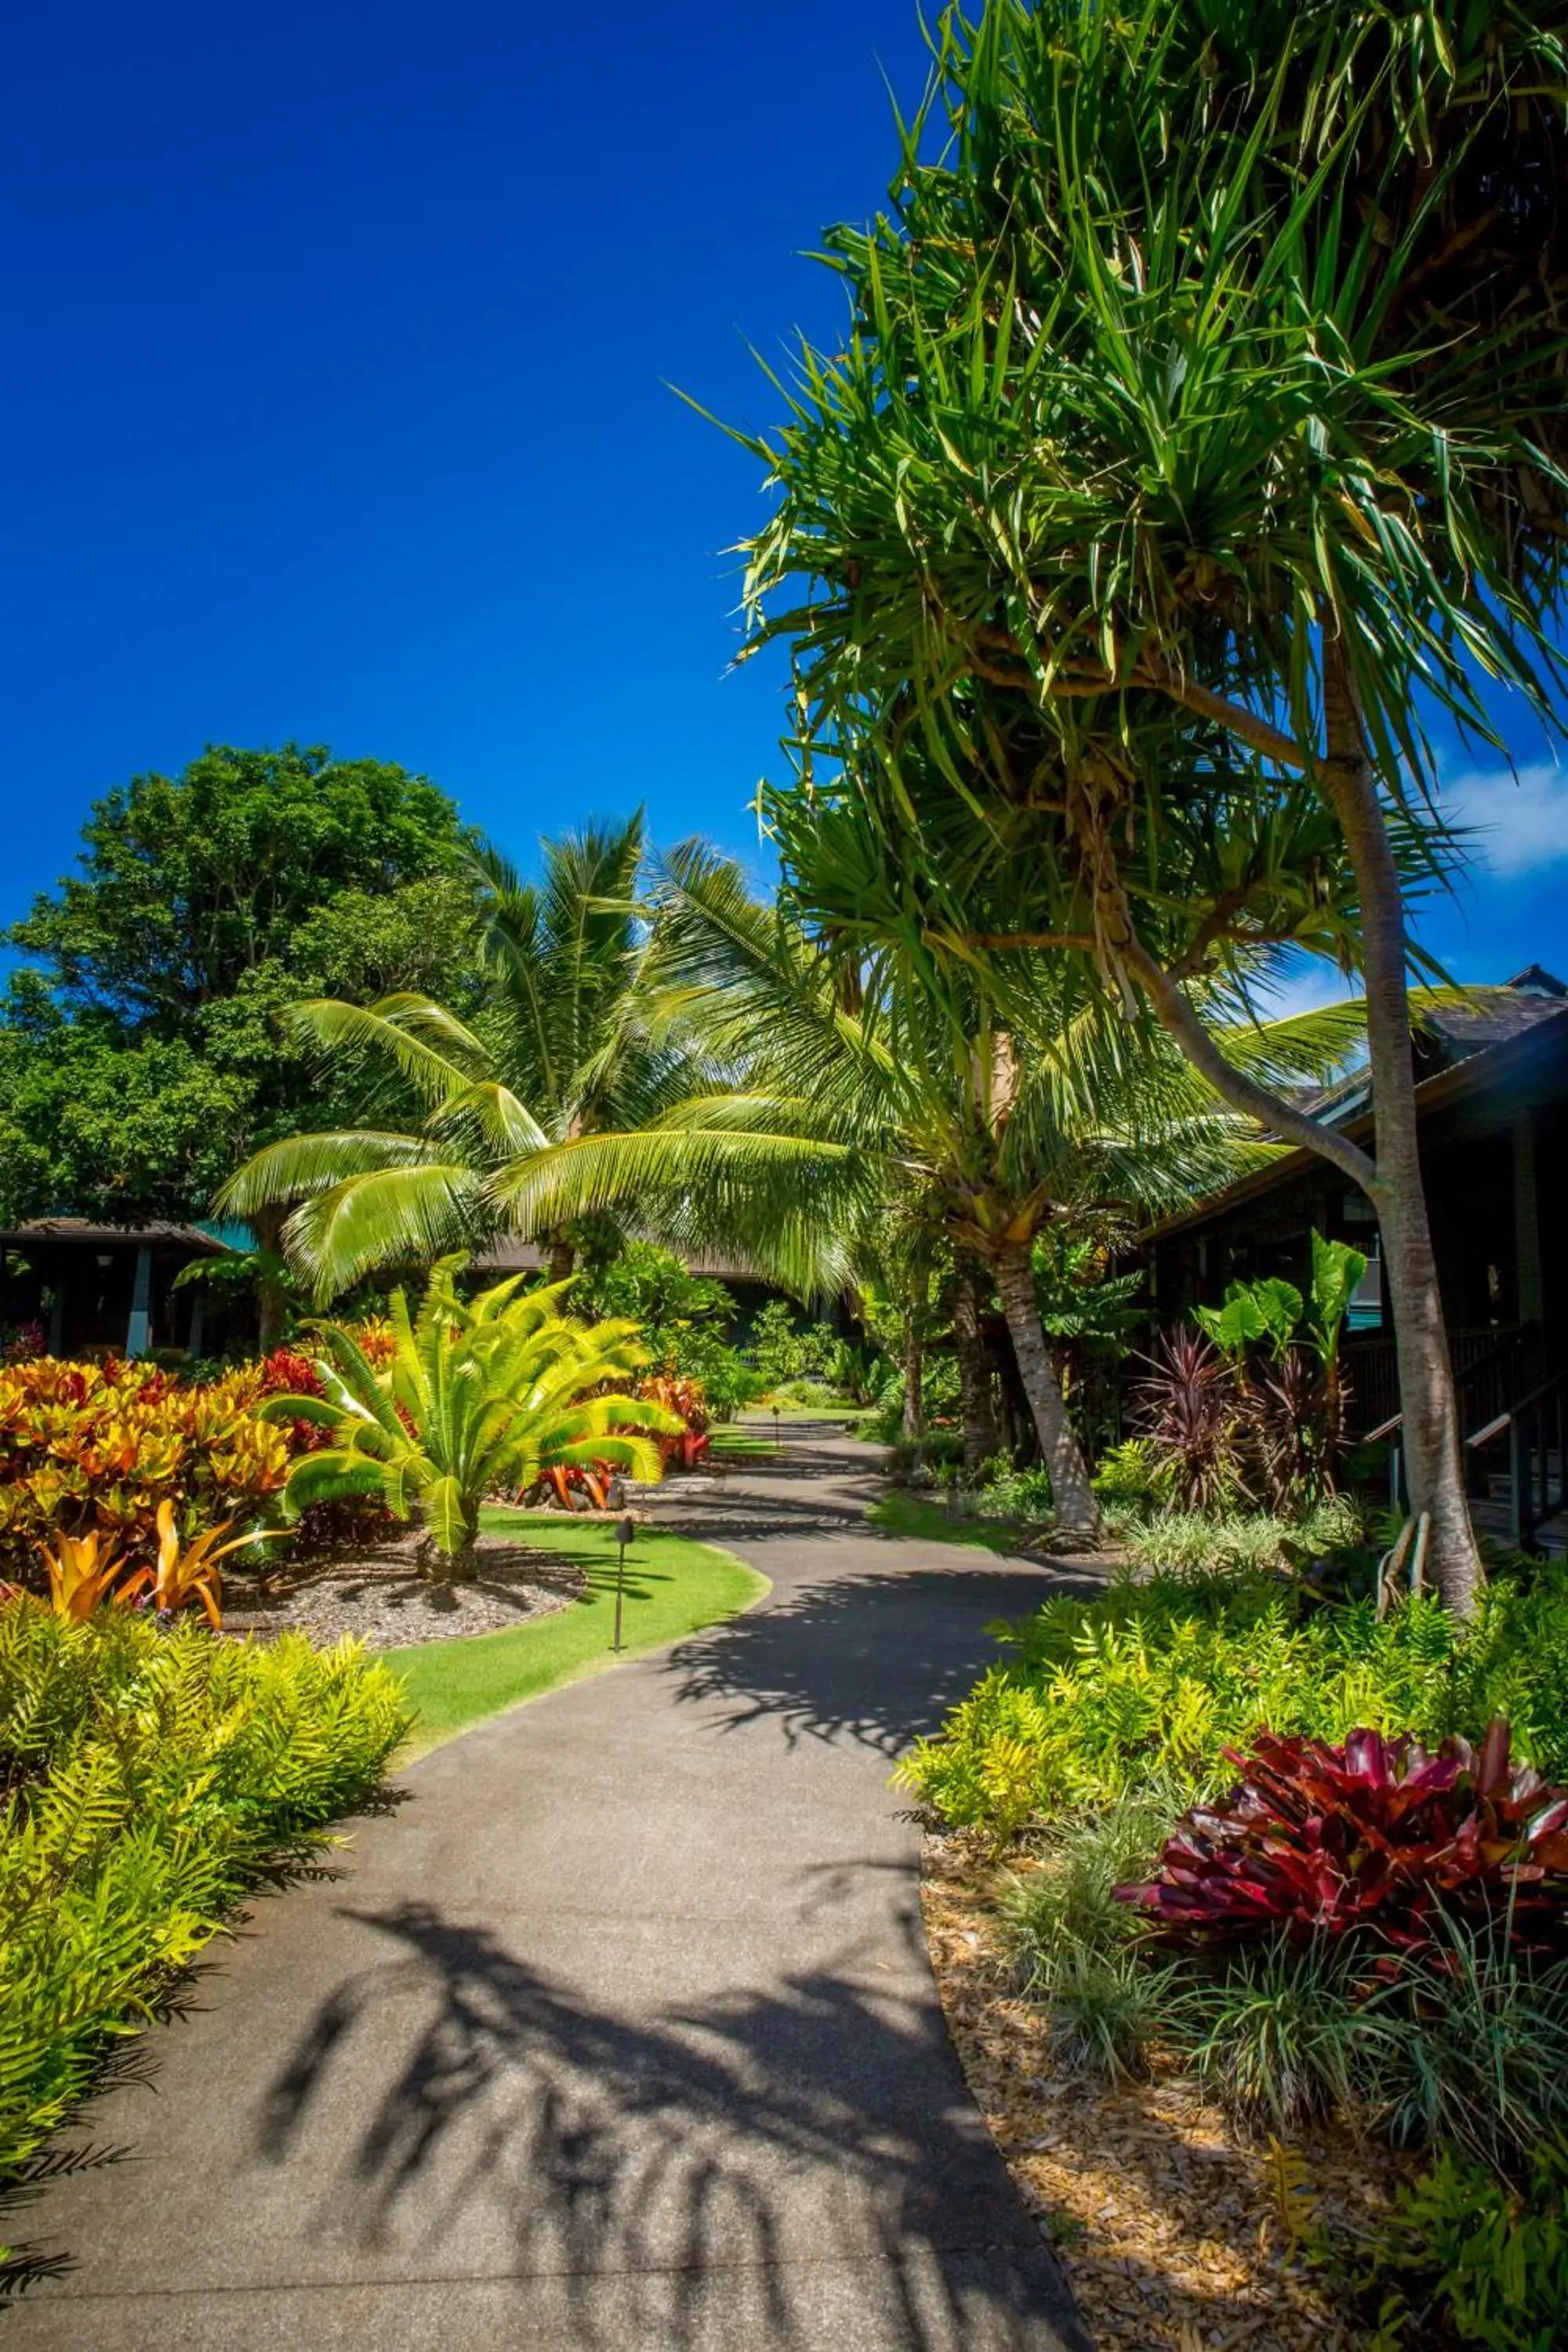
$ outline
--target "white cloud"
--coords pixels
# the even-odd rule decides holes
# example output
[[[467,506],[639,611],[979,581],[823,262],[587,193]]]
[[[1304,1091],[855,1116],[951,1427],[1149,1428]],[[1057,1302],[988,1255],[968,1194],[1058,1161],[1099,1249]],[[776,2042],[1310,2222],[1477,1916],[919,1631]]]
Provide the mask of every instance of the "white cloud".
[[[1260,1016],[1270,1021],[1290,1018],[1345,1002],[1361,994],[1360,982],[1344,976],[1333,963],[1313,960],[1283,974],[1259,1003]]]
[[[1513,880],[1568,859],[1568,773],[1552,762],[1521,767],[1516,773],[1505,771],[1468,772],[1446,781],[1441,799],[1445,814],[1458,825],[1473,829],[1465,845],[1477,862],[1500,879]]]

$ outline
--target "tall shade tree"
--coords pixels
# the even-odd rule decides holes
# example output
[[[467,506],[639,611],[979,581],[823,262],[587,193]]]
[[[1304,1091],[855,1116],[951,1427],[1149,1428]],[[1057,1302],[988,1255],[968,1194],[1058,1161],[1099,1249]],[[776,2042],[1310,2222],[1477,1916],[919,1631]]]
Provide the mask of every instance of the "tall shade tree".
[[[296,1003],[282,1017],[290,1040],[313,1047],[339,1092],[360,1086],[365,1123],[285,1139],[255,1154],[221,1189],[219,1207],[235,1216],[287,1215],[280,1231],[286,1252],[323,1302],[370,1273],[468,1247],[511,1222],[493,1186],[497,1173],[550,1145],[602,1129],[634,1130],[692,1087],[693,1060],[656,1013],[650,977],[651,940],[635,902],[645,840],[641,818],[590,824],[544,845],[541,881],[526,882],[493,849],[474,853],[469,863],[481,914],[482,992],[468,1020],[420,993],[402,991],[364,1006],[329,997]],[[572,1273],[576,1240],[569,1219],[527,1229],[548,1246],[552,1280]],[[376,1122],[376,1109],[388,1101],[419,1114],[407,1123]]]
[[[841,350],[803,352],[781,431],[749,440],[779,494],[773,519],[748,545],[755,641],[783,637],[795,650],[804,761],[831,756],[875,806],[889,837],[929,818],[910,774],[940,778],[978,837],[973,855],[1032,856],[1041,904],[1036,937],[1084,958],[1127,1004],[1142,999],[1228,1102],[1333,1162],[1376,1206],[1396,1325],[1411,1503],[1432,1516],[1432,1559],[1448,1601],[1468,1609],[1480,1571],[1461,1479],[1453,1391],[1416,1150],[1400,835],[1440,848],[1424,706],[1486,736],[1477,673],[1506,680],[1547,712],[1556,687],[1550,623],[1564,537],[1563,302],[1568,288],[1563,6],[1184,0],[1120,15],[1082,0],[990,0],[975,22],[952,9],[940,21],[930,102],[907,130],[886,215],[826,239],[851,307]],[[1373,1084],[1375,1160],[1227,1058],[1201,1015],[1216,985],[1245,994],[1245,953],[1290,939],[1364,973]],[[1325,937],[1313,905],[1324,821],[1355,877],[1354,927]]]
[[[335,759],[322,748],[211,748],[176,776],[141,775],[92,804],[82,828],[80,866],[5,936],[26,960],[0,998],[0,1223],[65,1209],[117,1222],[200,1217],[235,1163],[265,1144],[348,1110],[331,1100],[308,1056],[279,1048],[277,1008],[305,994],[426,991],[466,1012],[478,953],[470,890],[455,871],[466,840],[452,803],[426,780],[387,762]],[[262,1283],[263,1326],[270,1328],[278,1297]]]
[[[735,1092],[710,1091],[678,1107],[637,1137],[591,1136],[522,1160],[499,1184],[529,1220],[572,1217],[631,1198],[701,1203],[721,1186],[731,1207],[753,1192],[753,1223],[764,1224],[778,1190],[808,1175],[816,1219],[838,1222],[847,1255],[896,1222],[911,1262],[921,1259],[920,1234],[977,1259],[993,1271],[1064,1531],[1091,1537],[1099,1524],[1087,1462],[1065,1408],[1035,1290],[1032,1254],[1038,1234],[1112,1204],[1149,1212],[1187,1198],[1249,1164],[1259,1148],[1149,1023],[1126,1024],[1078,986],[1063,959],[1001,957],[1005,997],[980,973],[930,959],[917,979],[891,957],[839,953],[784,910],[752,899],[736,866],[691,847],[669,860],[659,895],[660,972],[717,1066],[736,1072]],[[1324,1059],[1321,1024],[1300,1024],[1301,1059]],[[1334,1021],[1335,1053],[1343,1053],[1347,1027]]]

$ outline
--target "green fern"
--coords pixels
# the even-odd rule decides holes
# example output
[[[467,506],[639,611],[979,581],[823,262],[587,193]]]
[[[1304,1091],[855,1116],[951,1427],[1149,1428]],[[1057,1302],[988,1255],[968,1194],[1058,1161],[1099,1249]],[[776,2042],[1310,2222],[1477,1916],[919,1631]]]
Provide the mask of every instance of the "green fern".
[[[0,2182],[14,2175],[85,2092],[110,2042],[141,2028],[163,1987],[219,1929],[233,1906],[268,1862],[311,1838],[369,1791],[406,1726],[398,1685],[350,1642],[321,1652],[298,1635],[267,1645],[216,1640],[193,1623],[163,1633],[147,1619],[116,1612],[70,1625],[24,1596],[0,1604],[0,1776],[8,1763],[12,1791],[0,1807]]]

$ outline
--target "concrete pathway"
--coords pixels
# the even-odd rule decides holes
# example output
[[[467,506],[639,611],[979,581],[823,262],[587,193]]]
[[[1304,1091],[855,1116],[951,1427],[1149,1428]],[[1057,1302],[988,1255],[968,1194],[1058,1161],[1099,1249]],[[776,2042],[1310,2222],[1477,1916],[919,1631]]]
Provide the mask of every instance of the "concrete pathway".
[[[887,1780],[896,1753],[964,1690],[990,1654],[986,1622],[1028,1609],[1053,1580],[968,1549],[889,1541],[864,1528],[868,1451],[815,1428],[789,1432],[784,1464],[660,1496],[659,1516],[736,1549],[773,1580],[772,1598],[747,1618],[492,1720],[410,1769],[397,1809],[358,1824],[342,1869],[257,1905],[249,1927],[202,1974],[191,2012],[152,2034],[150,2084],[114,2090],[89,2118],[92,2138],[132,2154],[57,2183],[15,2232],[70,2250],[77,2267],[35,2291],[1,2324],[16,2352],[1087,2352],[1088,2340],[963,2085],[942,2021],[919,1925],[916,1832]]]

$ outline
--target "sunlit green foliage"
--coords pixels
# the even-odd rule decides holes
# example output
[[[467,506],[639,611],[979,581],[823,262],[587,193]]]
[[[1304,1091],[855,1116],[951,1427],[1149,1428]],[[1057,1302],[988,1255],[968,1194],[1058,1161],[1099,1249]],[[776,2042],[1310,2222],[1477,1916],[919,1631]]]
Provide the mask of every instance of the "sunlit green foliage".
[[[0,1603],[0,1752],[5,1788],[0,1805],[0,2177],[11,2175],[80,2095],[109,2042],[145,2022],[148,2003],[209,1939],[263,1866],[306,1849],[326,1823],[366,1794],[405,1726],[395,1682],[351,1643],[322,1653],[294,1634],[267,1645],[217,1639],[194,1622],[162,1631],[147,1617],[110,1611],[84,1624],[68,1623],[30,1598]]]

